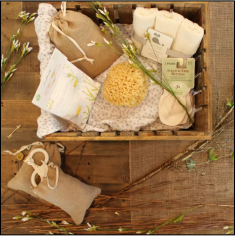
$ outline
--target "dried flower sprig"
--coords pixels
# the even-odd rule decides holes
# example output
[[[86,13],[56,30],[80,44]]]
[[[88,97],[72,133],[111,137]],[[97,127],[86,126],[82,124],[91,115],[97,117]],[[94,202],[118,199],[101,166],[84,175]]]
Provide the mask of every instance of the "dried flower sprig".
[[[96,12],[96,17],[99,19],[103,20],[104,24],[109,28],[111,32],[111,36],[114,36],[121,40],[122,45],[122,49],[127,57],[130,64],[135,67],[143,71],[153,82],[154,83],[160,86],[172,95],[184,109],[191,123],[193,123],[193,121],[189,113],[188,112],[187,108],[179,99],[174,92],[171,87],[167,82],[165,78],[164,77],[162,81],[156,77],[154,72],[145,67],[141,62],[137,54],[137,48],[135,44],[130,40],[126,40],[119,31],[112,21],[109,16],[109,12],[107,11],[105,7],[103,7],[98,1],[99,8],[97,8],[95,4],[92,2],[88,2],[88,3]],[[101,44],[93,41],[91,42],[93,43],[88,46],[105,46]],[[110,46],[108,43],[105,47]]]
[[[7,50],[5,54],[6,55],[2,54],[1,65],[1,91],[2,93],[8,81],[13,77],[14,73],[17,69],[18,64],[19,64],[24,57],[34,49],[28,45],[31,43],[24,43],[22,47],[21,46],[21,42],[20,44],[19,38],[23,30],[26,25],[34,20],[36,16],[36,12],[31,14],[24,11],[22,11],[18,14],[18,18],[22,19],[21,20],[21,23],[16,33],[10,36],[10,42]],[[14,55],[14,60],[12,65],[9,68],[8,72],[6,72],[8,65],[9,60],[13,57]]]

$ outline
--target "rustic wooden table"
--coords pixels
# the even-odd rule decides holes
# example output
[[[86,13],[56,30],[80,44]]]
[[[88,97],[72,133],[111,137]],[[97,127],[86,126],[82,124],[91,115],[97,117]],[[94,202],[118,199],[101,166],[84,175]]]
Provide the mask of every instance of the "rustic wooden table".
[[[31,221],[20,224],[14,221],[12,217],[19,214],[25,209],[38,211],[42,213],[56,210],[51,205],[44,201],[33,198],[23,192],[15,191],[7,188],[7,183],[17,172],[21,166],[22,162],[18,162],[15,157],[2,153],[7,149],[13,150],[40,139],[36,136],[37,128],[37,119],[40,114],[40,109],[34,106],[31,102],[40,80],[39,62],[37,56],[39,48],[33,22],[25,28],[24,33],[20,40],[22,43],[29,42],[34,49],[19,66],[13,78],[8,84],[1,97],[1,167],[1,204],[2,234],[28,234],[47,233],[50,228],[39,222]],[[176,173],[177,178],[167,182],[168,172],[164,172],[162,177],[153,179],[150,185],[154,188],[155,184],[160,187],[159,198],[163,200],[171,195],[173,200],[154,210],[165,212],[175,209],[181,212],[178,206],[184,207],[184,202],[191,206],[195,203],[208,202],[207,207],[203,212],[196,212],[192,218],[188,217],[185,224],[175,230],[174,226],[168,229],[170,233],[193,232],[213,232],[208,230],[221,230],[222,226],[233,225],[233,189],[232,184],[233,168],[228,159],[215,166],[205,169],[209,174],[205,177],[188,175],[188,173]],[[111,194],[119,191],[130,183],[130,167],[129,161],[132,143],[124,142],[64,142],[66,149],[65,157],[62,157],[62,168],[65,172],[90,184],[100,187],[103,194]],[[124,224],[141,218],[135,218],[139,205],[135,206],[135,215],[131,209],[131,201],[113,201],[109,203],[102,209],[91,208],[87,220],[91,220],[93,224],[106,223],[116,225],[118,221]],[[8,45],[9,37],[12,33],[13,25],[18,23],[15,20],[21,9],[31,13],[37,11],[38,3],[28,2],[1,2],[1,48],[3,52]],[[58,211],[58,213],[47,216],[48,220],[64,219],[70,221],[70,217],[62,211]],[[21,123],[22,127],[9,140],[7,136]],[[172,194],[168,189],[164,194],[164,186],[171,183]],[[168,219],[161,215],[157,216],[161,224]],[[147,218],[142,217],[143,221],[148,223],[148,212],[143,215]],[[166,161],[180,151],[176,149]],[[122,209],[119,215],[114,214],[117,209]],[[218,198],[207,199],[216,193]],[[200,185],[201,179],[206,179],[206,183]],[[190,195],[186,193],[186,188],[191,190]],[[218,208],[209,208],[210,204]],[[181,199],[182,192],[186,195]],[[229,184],[224,184],[228,178]],[[180,186],[180,182],[186,185]],[[182,205],[178,204],[180,199]],[[191,182],[186,182],[189,178]],[[167,232],[163,230],[161,234]]]

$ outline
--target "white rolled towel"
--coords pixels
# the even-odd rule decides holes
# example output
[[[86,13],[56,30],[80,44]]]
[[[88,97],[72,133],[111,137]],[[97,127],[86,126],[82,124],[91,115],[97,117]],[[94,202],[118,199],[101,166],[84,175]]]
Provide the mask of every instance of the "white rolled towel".
[[[133,15],[133,27],[136,34],[140,37],[144,37],[144,35],[148,28],[153,28],[155,23],[156,13],[157,15],[158,9],[156,8],[148,9],[141,7],[137,7]]]
[[[177,13],[163,10],[162,11],[158,11],[156,16],[156,20],[155,24],[154,29],[175,39],[176,36],[180,25],[184,18],[183,16]]]
[[[181,24],[178,30],[178,32],[176,38],[173,43],[172,50],[184,53],[185,54],[193,56],[196,53],[199,46],[204,35],[204,29],[197,24],[187,19],[184,19]]]

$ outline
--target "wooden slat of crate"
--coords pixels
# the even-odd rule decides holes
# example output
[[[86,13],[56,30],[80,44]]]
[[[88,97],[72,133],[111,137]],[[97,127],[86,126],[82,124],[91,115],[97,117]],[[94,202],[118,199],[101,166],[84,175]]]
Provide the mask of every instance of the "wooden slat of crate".
[[[158,131],[156,132],[157,136],[173,136],[173,132],[171,131]]]
[[[40,115],[41,114],[41,110],[37,107],[30,102],[32,101],[24,100],[2,100],[1,103],[1,123],[2,127],[10,128],[14,128],[20,124],[25,128],[36,128],[37,126],[37,119]]]
[[[204,134],[204,132],[191,131],[187,131],[181,130],[183,131],[177,131],[173,132],[176,134],[174,135],[183,136],[203,136]]]
[[[181,2],[174,2],[173,4],[173,8],[174,12],[176,12],[182,15],[184,15],[185,7],[185,3]]]
[[[151,2],[153,8],[154,7],[158,8],[158,10],[165,10],[169,11],[171,8],[171,3],[157,2]]]
[[[93,8],[81,5],[80,8],[82,13],[92,19],[94,23],[95,22],[98,26],[99,23],[98,18],[96,16],[96,12]]]
[[[113,132],[102,132],[100,135],[103,137],[116,137],[117,136],[117,132],[115,131]]]
[[[117,7],[118,7],[119,23],[124,24],[132,24],[133,20],[132,7],[132,5],[128,4],[118,4]]]
[[[202,140],[211,139],[211,137],[210,135],[198,136],[190,136],[192,135],[186,136],[179,136],[174,135],[168,136],[160,136],[156,135],[152,136],[137,136],[139,135],[131,136],[122,136],[112,137],[94,136],[92,137],[88,136],[68,137],[53,137],[49,135],[43,138],[44,141],[63,142],[62,141],[70,142],[73,141],[127,141],[154,140]],[[202,133],[203,131],[203,126],[202,128]]]
[[[149,136],[154,136],[155,135],[153,131],[139,131],[138,134],[140,137],[143,137],[146,136],[144,137]]]

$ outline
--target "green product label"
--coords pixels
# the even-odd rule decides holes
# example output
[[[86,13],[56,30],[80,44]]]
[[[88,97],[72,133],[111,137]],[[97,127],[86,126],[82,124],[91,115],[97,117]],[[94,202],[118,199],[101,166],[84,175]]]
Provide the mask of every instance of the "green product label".
[[[39,101],[40,101],[41,96],[39,94],[36,96],[36,100]]]
[[[166,84],[171,87],[174,92],[178,97],[183,96],[191,89],[194,88],[195,74],[195,59],[193,58],[189,58],[185,61],[185,65],[183,65],[183,59],[179,58],[166,58],[162,60],[162,77]],[[184,66],[179,66],[182,65]]]

